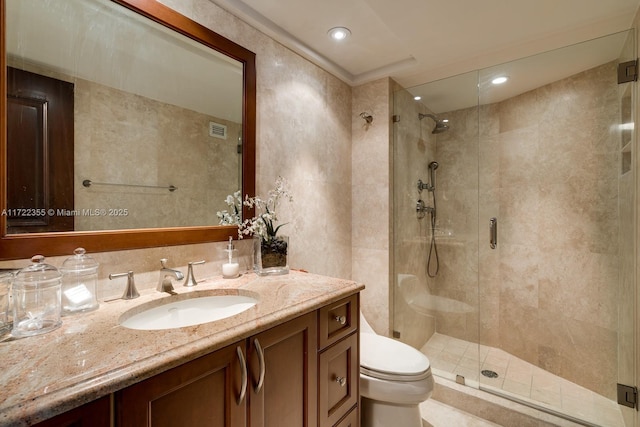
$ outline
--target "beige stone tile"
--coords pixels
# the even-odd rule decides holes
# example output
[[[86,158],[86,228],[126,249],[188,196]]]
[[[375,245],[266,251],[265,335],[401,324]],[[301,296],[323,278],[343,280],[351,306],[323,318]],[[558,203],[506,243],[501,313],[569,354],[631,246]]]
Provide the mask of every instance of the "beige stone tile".
[[[505,378],[502,388],[505,392],[511,393],[518,396],[527,397],[531,396],[531,384],[525,384],[518,382]]]
[[[480,374],[477,367],[473,368],[468,368],[463,366],[459,364],[456,368],[454,373],[461,376],[465,378],[465,383],[471,387],[475,387],[479,380],[479,376]]]
[[[532,386],[530,398],[537,402],[551,406],[556,408],[560,408],[562,400],[561,394],[552,392],[546,389],[541,389]]]
[[[439,356],[442,351],[442,349],[430,346],[428,344],[424,346],[423,346],[421,350],[420,351],[426,355],[430,360],[434,360]]]
[[[480,361],[476,358],[470,358],[465,355],[462,355],[464,356],[460,359],[459,366],[459,367],[464,368],[471,370],[472,370],[477,373],[479,370],[480,365]]]
[[[499,104],[499,110],[500,132],[503,133],[518,129],[524,128],[535,125],[539,122],[542,106],[538,98],[537,92],[533,90],[504,101]]]
[[[450,374],[454,373],[457,367],[457,360],[452,360],[445,355],[441,353],[438,357],[430,361],[432,369],[436,375]],[[455,376],[447,376],[451,379],[455,379]]]
[[[505,379],[509,380],[523,384],[532,385],[532,371],[530,367],[528,369],[515,366],[512,362],[507,369],[506,375]]]
[[[423,427],[450,427],[455,425],[457,427],[496,427],[497,425],[444,404],[433,399],[429,399],[420,405],[420,409],[423,419]]]

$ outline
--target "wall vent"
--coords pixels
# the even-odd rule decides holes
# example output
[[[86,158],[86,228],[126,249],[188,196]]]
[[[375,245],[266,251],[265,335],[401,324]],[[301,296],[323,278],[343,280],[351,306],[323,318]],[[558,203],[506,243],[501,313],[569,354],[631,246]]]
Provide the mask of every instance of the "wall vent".
[[[213,137],[226,140],[227,138],[227,127],[228,126],[213,122],[209,122],[209,134],[212,138]]]

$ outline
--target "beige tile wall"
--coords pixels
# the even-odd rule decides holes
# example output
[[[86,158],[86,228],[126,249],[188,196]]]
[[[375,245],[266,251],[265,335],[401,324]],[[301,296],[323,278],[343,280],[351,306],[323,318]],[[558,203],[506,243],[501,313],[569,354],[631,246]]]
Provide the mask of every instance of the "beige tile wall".
[[[368,286],[361,295],[362,312],[376,332],[389,336],[389,311],[390,223],[391,219],[390,212],[390,133],[391,99],[392,81],[385,78],[353,88],[352,123],[352,229],[353,279],[364,283]],[[373,122],[369,124],[359,116],[363,111],[373,115]]]

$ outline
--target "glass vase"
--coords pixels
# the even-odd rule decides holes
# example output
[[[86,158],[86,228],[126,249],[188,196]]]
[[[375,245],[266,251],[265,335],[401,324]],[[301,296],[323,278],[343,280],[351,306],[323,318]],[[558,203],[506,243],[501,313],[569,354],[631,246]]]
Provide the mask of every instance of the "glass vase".
[[[266,241],[259,237],[254,237],[254,269],[255,273],[261,276],[274,275],[279,275],[288,274],[289,270],[288,262],[289,236],[278,236],[268,241]]]

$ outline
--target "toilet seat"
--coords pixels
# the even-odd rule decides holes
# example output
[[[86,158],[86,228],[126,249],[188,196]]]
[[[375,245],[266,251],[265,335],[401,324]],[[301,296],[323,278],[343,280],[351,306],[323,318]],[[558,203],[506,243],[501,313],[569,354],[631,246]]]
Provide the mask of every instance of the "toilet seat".
[[[360,337],[360,372],[365,375],[387,381],[419,381],[431,376],[430,363],[427,357],[419,351],[408,345],[392,339],[374,334],[362,333]]]

